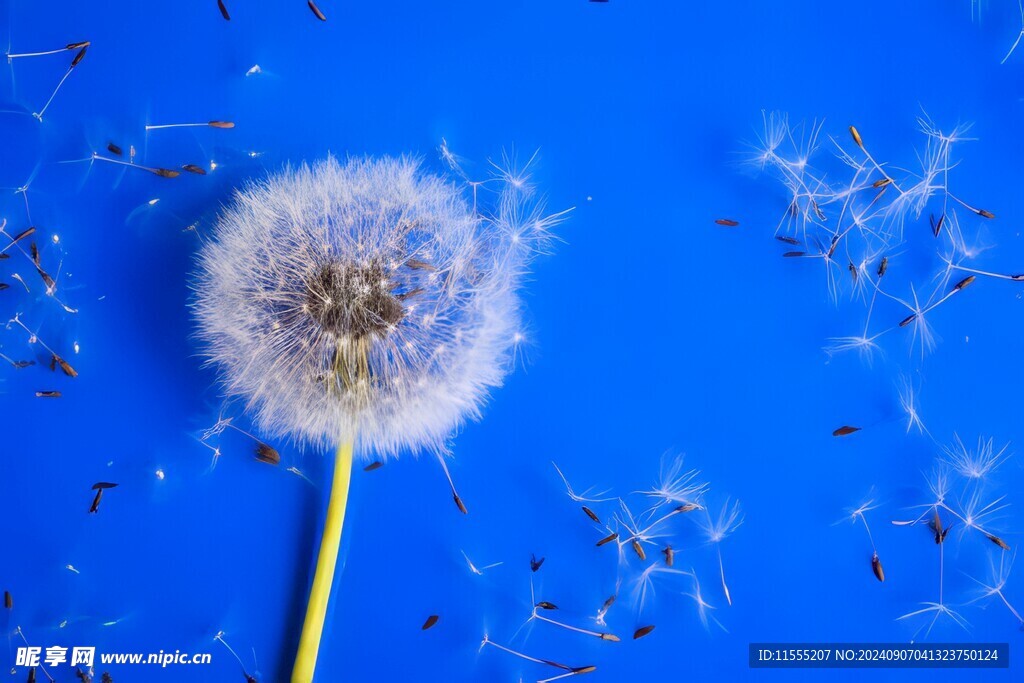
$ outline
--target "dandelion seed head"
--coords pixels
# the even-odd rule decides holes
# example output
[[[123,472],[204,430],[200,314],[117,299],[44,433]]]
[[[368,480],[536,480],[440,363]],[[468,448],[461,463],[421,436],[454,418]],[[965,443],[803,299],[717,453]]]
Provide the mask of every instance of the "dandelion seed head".
[[[194,308],[201,342],[210,361],[219,368],[225,393],[245,400],[259,428],[313,447],[329,447],[344,438],[354,438],[360,454],[394,455],[403,450],[445,452],[447,439],[468,418],[477,418],[490,390],[500,385],[509,368],[521,321],[518,289],[532,257],[542,250],[558,217],[546,217],[521,176],[498,176],[495,209],[486,216],[473,210],[459,186],[423,170],[417,161],[405,157],[340,161],[330,158],[314,165],[291,168],[241,189],[215,223],[212,240],[200,252]]]

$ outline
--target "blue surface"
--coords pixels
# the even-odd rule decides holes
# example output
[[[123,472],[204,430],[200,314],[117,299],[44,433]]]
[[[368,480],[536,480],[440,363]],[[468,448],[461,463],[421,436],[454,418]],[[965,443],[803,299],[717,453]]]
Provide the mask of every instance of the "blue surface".
[[[1022,271],[1023,52],[998,65],[1021,25],[1015,3],[993,3],[972,23],[970,2],[583,2],[323,2],[324,24],[299,3],[229,3],[229,24],[214,3],[4,2],[0,39],[14,52],[93,41],[40,122],[32,118],[66,69],[71,53],[15,61],[0,70],[0,188],[29,187],[27,196],[45,264],[61,263],[59,294],[80,312],[69,316],[40,292],[35,272],[20,253],[0,264],[0,316],[21,318],[80,372],[73,381],[42,366],[0,369],[0,409],[6,418],[0,465],[5,507],[0,523],[0,585],[15,597],[4,628],[20,627],[35,645],[95,645],[100,652],[211,651],[213,664],[188,668],[110,667],[116,681],[242,681],[237,663],[214,637],[219,631],[262,681],[286,681],[294,652],[329,480],[329,460],[283,447],[281,468],[258,463],[244,437],[225,436],[216,469],[196,436],[217,420],[220,400],[190,338],[188,278],[201,229],[237,183],[294,161],[334,154],[421,154],[439,171],[435,150],[443,137],[478,175],[511,144],[523,155],[541,149],[536,178],[554,208],[577,207],[554,257],[539,260],[528,297],[531,338],[527,364],[496,394],[483,419],[457,437],[452,473],[471,514],[458,514],[436,462],[410,457],[354,478],[340,586],[334,594],[318,681],[536,680],[559,673],[479,646],[483,634],[536,656],[599,667],[592,680],[861,680],[860,672],[748,670],[746,644],[759,641],[907,642],[918,625],[894,620],[935,595],[935,551],[927,532],[889,525],[926,497],[923,477],[939,450],[926,436],[906,434],[894,387],[901,373],[918,383],[922,416],[935,438],[1024,443],[1020,406],[1022,367],[1021,283],[983,279],[933,319],[941,343],[923,360],[911,353],[909,333],[887,335],[883,357],[869,365],[855,355],[828,358],[820,347],[864,323],[862,306],[830,303],[818,268],[782,259],[771,233],[787,202],[775,183],[740,166],[764,110],[787,110],[794,121],[822,118],[836,136],[854,122],[889,159],[912,162],[921,108],[943,127],[975,122],[956,172],[958,193],[995,212],[980,267]],[[622,495],[652,486],[664,451],[681,452],[711,482],[714,499],[740,499],[746,521],[721,547],[734,605],[725,605],[714,550],[683,534],[677,563],[695,570],[724,630],[701,627],[686,581],[661,584],[650,608],[638,617],[624,588],[607,621],[624,642],[612,644],[538,624],[516,632],[530,614],[530,553],[548,558],[533,580],[565,621],[585,626],[616,584],[614,549],[592,547],[599,534],[564,493],[553,459],[580,490],[592,485]],[[927,639],[1010,642],[1012,670],[979,672],[874,671],[873,680],[1017,680],[1024,672],[1017,621],[1000,603],[960,606],[970,631],[941,620]],[[107,164],[59,164],[103,150],[108,141],[138,148],[140,164],[217,163],[215,173],[168,180]],[[964,605],[995,546],[970,535],[946,549],[948,600]],[[1011,546],[1020,540],[1021,457],[1004,464],[990,485],[1011,503],[998,527]],[[868,514],[888,580],[874,581],[864,530],[836,522],[872,488],[883,507]],[[4,189],[0,209],[12,235],[29,225],[22,194]],[[0,329],[0,352],[15,358],[35,356],[23,330]],[[229,118],[237,128],[144,131],[145,124]],[[116,481],[96,515],[87,515],[94,481]],[[1005,587],[1008,600],[1024,607],[1024,582],[1018,568]],[[505,562],[478,577],[467,571],[461,549],[479,565]],[[845,440],[830,436],[844,422],[866,427]],[[742,219],[735,231],[712,225],[723,215]],[[647,622],[658,629],[639,642],[628,636]],[[61,400],[36,399],[39,389],[61,389]],[[429,613],[442,617],[432,631],[419,630]],[[24,273],[31,295],[9,278]]]

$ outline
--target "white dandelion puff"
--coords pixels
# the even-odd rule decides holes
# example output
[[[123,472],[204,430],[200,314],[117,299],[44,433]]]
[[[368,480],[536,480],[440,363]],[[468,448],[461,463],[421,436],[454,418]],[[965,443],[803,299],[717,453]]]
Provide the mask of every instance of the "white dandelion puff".
[[[519,183],[499,191],[495,214],[486,218],[471,211],[459,187],[425,171],[410,158],[338,160],[330,158],[315,165],[287,169],[265,181],[244,187],[217,220],[212,241],[200,252],[195,312],[208,357],[221,371],[225,393],[245,399],[259,429],[317,447],[329,447],[352,437],[360,455],[387,456],[404,450],[445,452],[447,438],[468,418],[478,417],[489,390],[502,384],[520,325],[520,303],[516,291],[537,248],[545,244],[553,222]]]

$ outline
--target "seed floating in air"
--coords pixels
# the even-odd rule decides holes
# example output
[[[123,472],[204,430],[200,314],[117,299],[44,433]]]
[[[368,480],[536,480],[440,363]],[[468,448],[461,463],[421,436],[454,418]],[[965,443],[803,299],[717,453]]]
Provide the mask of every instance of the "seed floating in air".
[[[832,434],[835,437],[847,436],[861,430],[861,428],[852,426],[845,425],[834,430]]]
[[[739,222],[731,219],[717,219],[713,222],[720,226],[731,227],[735,227],[739,226]]]
[[[438,615],[430,615],[422,625],[421,630],[427,630],[431,628],[436,625],[439,619]]]
[[[365,472],[371,472],[380,468],[383,467],[384,463],[378,460],[364,467],[363,470]]]
[[[635,631],[633,635],[633,639],[636,640],[644,637],[648,635],[655,629],[655,625],[649,625],[640,628]]]
[[[875,576],[880,582],[884,582],[885,578],[883,569],[882,564],[878,555],[877,552],[873,554],[872,561],[872,570]]]
[[[317,18],[321,21],[325,21],[328,19],[326,17],[312,0],[308,0],[308,5],[310,9]]]
[[[231,18],[227,8],[223,0],[218,0],[217,4],[220,12],[222,16],[226,21],[230,21]]]
[[[278,451],[267,444],[263,443],[258,443],[255,450],[255,455],[256,459],[262,462],[273,465],[279,465],[281,461]]]

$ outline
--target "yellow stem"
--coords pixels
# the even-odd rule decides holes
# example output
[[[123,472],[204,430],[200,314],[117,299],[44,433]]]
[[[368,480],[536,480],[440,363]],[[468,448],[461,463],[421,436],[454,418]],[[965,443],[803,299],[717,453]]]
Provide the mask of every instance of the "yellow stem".
[[[353,441],[347,441],[339,446],[336,452],[333,480],[327,513],[313,582],[292,675],[291,683],[312,683],[329,599],[337,561],[345,514],[352,468],[353,450]]]

